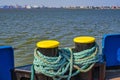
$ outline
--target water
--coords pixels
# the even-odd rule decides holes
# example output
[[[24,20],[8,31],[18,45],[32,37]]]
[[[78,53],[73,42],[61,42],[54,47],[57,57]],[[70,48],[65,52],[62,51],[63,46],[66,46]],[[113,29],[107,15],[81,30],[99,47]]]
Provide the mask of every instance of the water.
[[[96,38],[96,41],[99,45],[101,51],[101,46],[102,36],[105,34],[112,34],[112,33],[116,34],[120,33],[120,10],[83,10],[75,9],[77,10],[71,9],[35,9],[25,10],[23,9],[19,10],[15,9],[17,10],[0,10],[0,45],[10,45],[14,48],[15,58],[15,66],[19,66],[32,63],[33,59],[34,48],[36,47],[36,43],[41,40],[52,39],[54,39],[60,41],[60,47],[73,47],[74,45],[73,38],[77,36],[81,36],[85,35],[92,36]]]

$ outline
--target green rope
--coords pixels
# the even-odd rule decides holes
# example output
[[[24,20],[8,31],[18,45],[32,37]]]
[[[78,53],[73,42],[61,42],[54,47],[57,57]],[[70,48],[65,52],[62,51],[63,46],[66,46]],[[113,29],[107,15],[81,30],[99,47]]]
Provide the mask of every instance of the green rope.
[[[31,69],[31,73],[32,77],[31,75],[31,80],[34,80],[34,75],[35,71],[34,70],[34,66],[32,64]]]
[[[45,75],[53,78],[53,80],[61,80],[63,78],[67,78],[67,80],[70,80],[71,77],[76,75],[80,72],[86,72],[90,70],[94,65],[97,62],[99,62],[98,47],[99,46],[95,46],[90,49],[85,50],[80,52],[73,53],[71,49],[72,48],[67,48],[59,49],[58,56],[56,57],[50,57],[46,56],[41,53],[36,49],[35,48],[34,57],[33,65],[31,69],[32,73],[31,76],[31,80],[34,80],[34,69],[36,73],[41,73]],[[64,74],[67,72],[68,72],[68,74]],[[73,69],[75,70],[77,71],[73,71]]]

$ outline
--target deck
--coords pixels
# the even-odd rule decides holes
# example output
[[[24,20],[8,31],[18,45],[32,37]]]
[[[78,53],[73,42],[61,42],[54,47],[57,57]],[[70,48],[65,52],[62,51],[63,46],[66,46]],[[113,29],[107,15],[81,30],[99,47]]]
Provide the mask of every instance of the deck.
[[[25,65],[27,66],[16,67],[15,69],[15,73],[13,74],[17,76],[16,77],[15,76],[13,80],[30,80],[30,75],[31,73],[30,68],[31,70],[31,65]],[[120,67],[116,67],[118,68],[107,68],[105,74],[105,80],[120,80]],[[92,73],[99,74],[97,70],[93,70],[95,71]],[[39,79],[39,74],[36,74],[38,77],[38,79],[34,79],[36,80],[40,80]],[[99,80],[98,77],[97,79],[95,75],[95,78],[92,80]],[[84,80],[83,78],[82,80]],[[43,80],[44,80],[44,79],[43,78]],[[49,79],[48,78],[48,80],[49,80]],[[81,80],[81,79],[80,78],[80,80]],[[85,80],[86,80],[86,79],[85,78]]]

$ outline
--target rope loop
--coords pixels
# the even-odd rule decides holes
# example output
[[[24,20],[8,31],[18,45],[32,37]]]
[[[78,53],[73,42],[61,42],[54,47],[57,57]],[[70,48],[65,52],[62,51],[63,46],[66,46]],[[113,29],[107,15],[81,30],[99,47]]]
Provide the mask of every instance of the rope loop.
[[[67,80],[70,80],[71,77],[76,75],[81,72],[86,72],[90,70],[94,65],[95,63],[100,61],[99,55],[98,52],[98,47],[96,44],[95,46],[89,49],[84,50],[80,52],[73,53],[71,48],[62,48],[58,50],[58,56],[56,57],[49,57],[44,55],[36,49],[34,51],[34,59],[33,64],[34,68],[33,66],[31,70],[33,71],[34,69],[36,73],[41,73],[45,75],[53,78],[53,80],[61,80],[63,78],[67,78]],[[30,76],[32,77],[35,75],[33,74]],[[35,79],[30,79],[33,80]],[[66,74],[67,73],[69,74]]]

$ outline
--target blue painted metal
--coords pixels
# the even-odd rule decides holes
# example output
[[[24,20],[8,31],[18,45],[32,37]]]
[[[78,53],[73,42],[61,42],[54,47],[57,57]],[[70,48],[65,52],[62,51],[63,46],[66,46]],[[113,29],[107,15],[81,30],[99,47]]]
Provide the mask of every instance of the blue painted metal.
[[[14,69],[14,53],[13,55],[14,51],[13,53],[13,48],[10,46],[0,46],[0,80],[12,80],[11,70]]]
[[[117,59],[120,63],[120,48],[118,48],[117,55]]]
[[[116,66],[120,65],[120,62],[118,58],[118,52],[120,52],[120,51],[117,50],[120,48],[120,34],[107,34],[105,35],[104,36],[102,42],[102,50],[103,54],[105,57],[106,62],[106,66],[109,66],[107,67],[112,66]],[[120,56],[119,55],[119,57],[120,57]]]

